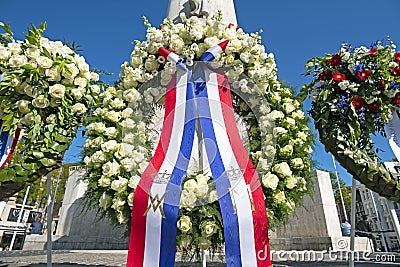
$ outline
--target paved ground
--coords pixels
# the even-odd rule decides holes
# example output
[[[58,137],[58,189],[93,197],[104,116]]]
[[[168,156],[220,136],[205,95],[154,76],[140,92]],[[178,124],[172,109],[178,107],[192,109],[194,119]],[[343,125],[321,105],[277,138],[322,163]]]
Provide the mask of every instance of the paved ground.
[[[88,267],[95,266],[100,267],[125,266],[127,251],[53,251],[52,259],[54,267]],[[0,252],[0,266],[21,267],[42,267],[47,266],[47,260],[46,251],[14,251],[10,252]],[[274,262],[274,267],[300,267],[304,266],[311,267],[319,267],[323,266],[332,267],[348,267],[348,263],[344,255],[337,255],[334,257],[331,255],[325,255],[324,260],[308,257],[302,257],[297,254],[296,261],[289,261],[289,257],[279,257],[275,255]],[[360,258],[360,261],[355,263],[355,267],[370,267],[374,266],[385,267],[391,267],[400,266],[400,255],[396,254],[378,253],[380,254],[367,255],[368,257]],[[191,263],[176,263],[176,267],[192,267],[201,266],[201,264]],[[227,266],[223,263],[213,262],[215,263],[207,263],[207,267],[218,267]],[[295,254],[292,253],[290,256],[293,258]]]

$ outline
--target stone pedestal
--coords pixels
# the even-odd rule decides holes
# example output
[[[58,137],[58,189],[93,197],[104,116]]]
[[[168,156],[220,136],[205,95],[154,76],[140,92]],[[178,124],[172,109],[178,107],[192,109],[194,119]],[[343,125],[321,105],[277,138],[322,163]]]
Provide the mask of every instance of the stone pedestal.
[[[86,209],[83,197],[87,188],[87,183],[83,179],[86,170],[78,168],[74,170],[70,170],[70,175],[67,183],[63,203],[60,212],[59,222],[57,228],[56,233],[53,237],[53,249],[60,249],[64,250],[75,249],[102,249],[107,250],[124,249],[128,249],[128,238],[124,236],[125,228],[111,225],[107,218],[100,218],[95,208],[90,209]],[[46,249],[46,236],[42,235],[28,235],[25,240],[24,249],[35,250]]]
[[[304,197],[302,205],[296,209],[294,213],[289,216],[288,223],[281,228],[271,234],[271,248],[274,250],[314,250],[318,251],[325,250],[349,250],[350,242],[349,237],[342,237],[336,204],[334,197],[329,173],[324,171],[317,170],[313,175],[314,193],[312,197],[308,196]],[[371,251],[371,246],[368,238],[356,237],[355,249],[363,251]]]

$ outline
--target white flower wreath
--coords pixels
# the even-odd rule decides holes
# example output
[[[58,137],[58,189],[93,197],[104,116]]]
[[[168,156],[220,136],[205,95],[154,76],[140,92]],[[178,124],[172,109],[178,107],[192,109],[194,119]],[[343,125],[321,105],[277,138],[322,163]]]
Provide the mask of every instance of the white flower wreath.
[[[310,157],[313,139],[307,125],[308,119],[301,110],[301,105],[291,89],[281,84],[277,78],[273,53],[266,53],[258,33],[249,35],[236,26],[222,24],[220,16],[206,19],[194,17],[188,19],[182,15],[182,23],[174,24],[166,18],[159,29],[152,27],[145,18],[145,23],[148,27],[146,40],[142,42],[137,40],[129,62],[123,63],[119,81],[114,87],[110,87],[101,94],[102,104],[95,111],[87,127],[88,138],[84,146],[85,156],[84,161],[89,169],[89,189],[87,195],[93,203],[98,203],[111,220],[129,226],[134,191],[140,179],[140,175],[149,162],[151,144],[159,137],[152,133],[149,125],[155,114],[162,106],[163,96],[165,88],[154,86],[146,86],[144,91],[140,92],[140,88],[154,77],[158,78],[161,85],[166,87],[176,70],[176,66],[157,54],[158,48],[162,46],[182,56],[188,65],[192,64],[209,48],[226,39],[230,41],[225,51],[215,61],[231,68],[226,73],[233,89],[239,93],[233,95],[233,104],[236,112],[245,122],[249,139],[249,154],[260,175],[267,205],[270,227],[274,227],[283,222],[299,202],[304,194],[310,192]],[[178,247],[187,249],[208,244],[218,245],[223,243],[222,227],[215,192],[211,186],[199,190],[210,178],[202,174],[191,174],[184,180],[181,204],[186,204],[180,212],[178,223]],[[202,197],[208,198],[208,204],[201,206],[194,205]],[[247,103],[240,98],[240,94],[247,94]],[[251,84],[246,80],[241,76],[246,76],[251,80]],[[276,145],[272,141],[276,139]]]

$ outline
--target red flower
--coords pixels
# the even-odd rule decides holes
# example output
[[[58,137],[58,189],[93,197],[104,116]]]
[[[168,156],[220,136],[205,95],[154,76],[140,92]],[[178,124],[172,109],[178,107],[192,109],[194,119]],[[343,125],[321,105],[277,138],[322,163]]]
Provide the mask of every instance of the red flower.
[[[370,55],[371,55],[375,56],[377,52],[377,49],[375,48],[371,48],[370,51]]]
[[[392,74],[395,76],[400,76],[400,67],[392,67]]]
[[[335,56],[334,54],[330,60],[329,58],[329,62],[331,66],[337,66],[341,65],[341,56],[337,54],[335,54]]]
[[[396,104],[400,104],[400,92],[396,93],[396,94],[394,98],[395,105]]]
[[[332,79],[332,73],[327,71],[324,71],[326,72],[323,72],[319,75],[318,79],[321,80],[328,80]]]
[[[368,104],[369,111],[375,113],[373,112],[377,112],[380,108],[380,104],[379,100],[376,100],[370,104]]]
[[[380,85],[382,90],[383,90],[385,85],[385,81],[384,80],[380,80]]]
[[[400,52],[396,52],[395,55],[395,59],[399,64],[400,62]]]
[[[365,70],[361,72],[357,72],[357,74],[358,78],[362,81],[365,81],[367,78],[368,77],[371,75],[371,71],[369,70]]]
[[[352,103],[355,109],[358,110],[367,105],[366,101],[360,96],[356,96],[352,99]]]
[[[334,72],[333,75],[333,80],[340,82],[341,81],[345,80],[346,78],[345,74],[344,74],[340,72]]]

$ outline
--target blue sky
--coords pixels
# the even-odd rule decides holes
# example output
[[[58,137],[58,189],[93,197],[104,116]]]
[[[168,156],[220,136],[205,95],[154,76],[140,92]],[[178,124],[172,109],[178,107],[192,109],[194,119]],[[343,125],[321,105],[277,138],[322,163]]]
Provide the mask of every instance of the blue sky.
[[[274,52],[280,78],[297,88],[310,81],[309,77],[302,77],[305,63],[309,58],[337,52],[342,42],[348,42],[354,46],[367,45],[388,35],[400,47],[400,29],[398,19],[400,7],[400,0],[343,0],[329,1],[313,0],[295,1],[283,0],[277,1],[235,0],[238,23],[246,32],[255,32],[263,28],[262,38],[268,52]],[[29,1],[1,0],[0,20],[11,25],[17,39],[21,39],[32,23],[37,26],[42,22],[48,22],[45,36],[52,40],[73,41],[82,47],[80,54],[84,56],[91,67],[113,73],[113,76],[102,77],[103,80],[110,83],[117,80],[121,64],[128,59],[133,48],[132,41],[136,39],[143,40],[146,33],[141,17],[145,15],[154,26],[160,24],[165,16],[168,4],[167,0],[128,1],[122,0],[106,1],[102,0],[92,1],[51,1],[47,0]],[[330,154],[326,153],[319,141],[312,156],[319,161],[321,168],[328,170],[334,170]],[[71,149],[67,152],[65,162],[76,161],[77,147],[82,146],[82,138],[74,141]],[[388,152],[381,155],[384,160],[394,158],[386,141],[378,137],[377,144]],[[351,183],[351,176],[338,165],[339,174],[347,183]],[[309,103],[305,103],[305,110],[309,109]]]

